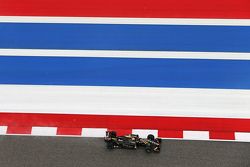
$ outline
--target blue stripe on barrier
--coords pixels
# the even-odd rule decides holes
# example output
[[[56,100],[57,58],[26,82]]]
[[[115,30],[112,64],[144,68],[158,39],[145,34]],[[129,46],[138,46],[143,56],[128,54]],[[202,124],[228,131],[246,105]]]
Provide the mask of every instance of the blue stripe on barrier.
[[[142,50],[171,51],[184,51],[225,52],[250,52],[250,27],[246,26],[208,26],[186,25],[128,25],[82,24],[63,24],[41,23],[0,23],[0,48],[15,48],[46,49],[68,49],[91,50]]]
[[[189,59],[148,59],[126,58],[90,58],[48,57],[16,57],[0,56],[0,84],[17,84],[52,85],[68,85],[91,86],[113,86],[156,87],[168,87],[191,88],[210,88],[233,89],[250,89],[250,61],[234,60],[211,60]]]

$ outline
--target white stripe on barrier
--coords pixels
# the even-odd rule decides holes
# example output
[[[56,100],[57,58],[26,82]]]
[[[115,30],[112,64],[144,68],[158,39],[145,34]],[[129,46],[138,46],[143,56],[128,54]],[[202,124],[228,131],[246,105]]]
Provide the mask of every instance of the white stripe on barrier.
[[[207,131],[183,131],[183,139],[198,140],[209,140],[209,132]]]
[[[143,138],[147,138],[148,135],[151,134],[155,136],[156,137],[158,137],[158,130],[143,129],[132,129],[132,134],[138,134],[139,136],[139,137]]]
[[[57,131],[57,127],[32,127],[31,135],[44,136],[55,136]]]
[[[0,16],[0,22],[22,23],[62,23],[83,24],[129,24],[160,25],[205,25],[236,26],[250,26],[250,19],[213,19],[179,18],[133,18],[101,17],[51,17],[31,16]]]
[[[191,117],[233,118],[250,118],[250,105],[249,101],[250,97],[250,90],[216,89],[201,89],[179,88],[154,88],[132,87],[128,87],[82,86],[71,86],[19,85],[0,85],[0,102],[1,100],[0,112],[19,113],[43,113],[66,114],[82,114],[105,115],[155,116],[168,116]]]
[[[66,57],[99,57],[122,58],[164,58],[187,59],[218,59],[241,60],[250,60],[250,53],[246,53],[214,52],[186,52],[164,51],[126,51],[104,50],[61,50],[39,49],[0,49],[0,56],[33,56]]]
[[[7,126],[0,126],[0,135],[8,133],[7,132]]]
[[[250,133],[244,132],[235,132],[235,140],[240,141],[250,141]]]
[[[82,136],[85,137],[104,137],[107,130],[106,128],[82,128]]]

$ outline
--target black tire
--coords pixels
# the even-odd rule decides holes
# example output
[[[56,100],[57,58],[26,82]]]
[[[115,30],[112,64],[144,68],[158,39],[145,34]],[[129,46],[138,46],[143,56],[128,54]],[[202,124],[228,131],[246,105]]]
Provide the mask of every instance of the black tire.
[[[148,140],[154,141],[155,137],[153,136],[155,135],[149,134],[147,137]]]
[[[147,153],[151,153],[152,152],[152,148],[149,146],[150,147],[146,146],[145,150]]]
[[[107,149],[114,149],[114,143],[112,141],[108,141],[107,144]]]

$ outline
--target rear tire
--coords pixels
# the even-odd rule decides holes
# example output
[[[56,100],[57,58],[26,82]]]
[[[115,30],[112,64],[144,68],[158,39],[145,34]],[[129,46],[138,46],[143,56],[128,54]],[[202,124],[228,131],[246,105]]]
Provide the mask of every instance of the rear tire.
[[[147,153],[151,153],[152,151],[151,147],[148,147],[148,145],[145,149],[145,150]]]
[[[150,143],[147,143],[145,149],[145,150],[147,153],[151,153],[153,150]]]

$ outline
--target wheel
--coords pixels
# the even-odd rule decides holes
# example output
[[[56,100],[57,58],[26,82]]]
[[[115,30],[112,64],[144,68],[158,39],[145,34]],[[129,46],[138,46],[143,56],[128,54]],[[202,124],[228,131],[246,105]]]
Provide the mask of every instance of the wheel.
[[[151,153],[152,151],[151,147],[149,146],[150,147],[146,146],[145,150],[147,153]]]
[[[149,134],[147,137],[148,140],[154,141],[155,137],[153,136],[155,135]]]
[[[114,143],[112,141],[108,141],[107,144],[107,149],[114,149]]]
[[[145,147],[145,151],[148,153],[151,153],[153,150],[152,145],[149,143],[147,143]]]

